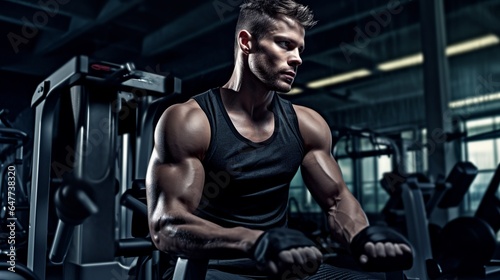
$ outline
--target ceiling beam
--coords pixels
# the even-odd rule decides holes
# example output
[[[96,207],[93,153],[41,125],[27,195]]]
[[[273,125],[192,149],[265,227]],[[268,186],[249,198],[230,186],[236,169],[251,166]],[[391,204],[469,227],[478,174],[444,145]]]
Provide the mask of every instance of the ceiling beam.
[[[467,15],[469,19],[475,22],[487,30],[500,36],[500,19],[496,16],[491,13],[491,8],[486,5],[480,5],[482,6],[477,5],[472,9],[473,13],[468,13]],[[498,1],[494,1],[495,4],[500,4]]]
[[[349,2],[338,5],[354,9],[350,15],[346,13],[346,9],[339,8],[339,9],[332,8],[332,2],[324,1],[324,3],[328,5],[321,9],[316,8],[315,14],[321,13],[321,11],[328,12],[328,17],[335,19],[324,24],[319,23],[316,27],[307,32],[307,36],[311,36],[329,31],[335,28],[368,18],[374,14],[383,10],[387,10],[392,5],[391,2],[396,3],[401,6],[403,6],[414,0],[386,1],[388,0],[379,0],[375,1],[360,1],[355,4],[357,5],[352,5],[352,1],[347,1]]]
[[[212,32],[216,29],[235,20],[238,16],[237,5],[233,6],[225,3],[224,9],[220,8],[217,3],[222,3],[222,1],[216,0],[201,5],[184,15],[173,21],[147,36],[143,42],[143,56],[154,56],[168,51],[176,47],[185,42],[205,34]]]
[[[228,10],[226,17],[222,20],[217,17],[217,13],[213,6],[215,2],[202,5],[178,20],[170,23],[159,30],[146,37],[143,44],[143,55],[147,56],[158,55],[173,49],[179,45],[187,41],[206,34],[236,18],[238,14],[235,10]],[[323,25],[319,25],[306,32],[307,40],[313,40],[317,37],[319,41],[331,40],[331,43],[320,44],[325,45],[336,46],[337,47],[325,50],[314,46],[307,46],[307,52],[309,55],[304,56],[303,61],[309,60],[326,65],[325,56],[342,51],[340,48],[340,39],[333,36],[325,36],[325,32],[331,31],[334,27],[341,29],[345,25],[369,16],[373,13],[387,7],[387,1],[383,0],[377,0],[377,6],[373,9],[373,2],[367,3],[361,2],[358,7],[360,15],[355,15],[345,18],[345,7],[349,7],[348,1],[340,2],[336,2],[336,5],[343,6],[334,12],[339,17],[331,16],[332,6],[331,2],[324,1],[320,2],[322,6],[310,7],[316,11],[319,16],[326,11],[330,12],[330,18],[339,18],[339,20]],[[370,64],[375,58],[372,54],[365,49],[360,49],[357,54]],[[233,61],[219,60],[220,65],[208,64],[206,65],[214,65],[209,69],[220,69],[225,67]],[[207,73],[208,69],[204,69],[192,74],[188,77],[194,78],[198,75],[203,75]],[[404,5],[413,0],[402,0],[400,5]],[[203,57],[213,57],[205,52],[202,52]]]
[[[18,33],[34,34],[41,30],[45,30],[66,31],[70,22],[70,18],[55,12],[47,11],[39,7],[33,7],[19,4],[23,2],[0,1],[0,11],[9,11],[5,13],[0,14],[0,21],[1,21],[21,26]],[[28,34],[23,37],[30,37]],[[13,30],[12,32],[17,32],[17,30]]]
[[[67,17],[71,17],[75,16],[84,17],[95,18],[95,3],[99,3],[101,1],[82,1],[60,0],[18,0],[1,0],[0,2],[9,2],[21,6],[30,8],[37,11],[43,11],[50,15],[61,15]]]
[[[58,56],[53,57],[51,56],[40,56],[31,54],[15,55],[15,59],[11,59],[0,64],[0,71],[4,71],[16,73],[24,75],[36,76],[41,77],[41,79],[48,77],[52,72],[56,70],[66,62],[70,59],[70,57]]]
[[[131,10],[144,0],[119,1],[121,0],[109,0],[98,14],[97,18],[93,19],[78,17],[73,17],[69,30],[63,34],[59,33],[47,33],[43,34],[38,43],[35,50],[35,54],[44,55],[57,50],[61,49],[69,43],[86,33],[92,30],[108,23],[125,13]]]

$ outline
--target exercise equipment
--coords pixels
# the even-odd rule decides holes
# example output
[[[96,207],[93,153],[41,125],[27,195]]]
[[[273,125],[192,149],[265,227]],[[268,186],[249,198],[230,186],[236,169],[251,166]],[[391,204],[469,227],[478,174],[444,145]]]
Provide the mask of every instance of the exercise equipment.
[[[4,190],[3,185],[8,181],[4,180],[7,169],[10,165],[16,167],[16,189],[20,192],[15,196],[18,200],[17,203],[21,203],[28,202],[28,191],[23,180],[23,168],[21,168],[24,162],[24,149],[29,140],[29,136],[24,131],[14,128],[11,122],[7,118],[6,116],[8,112],[4,109],[0,109],[0,175],[2,179],[0,182],[0,189],[2,192],[2,199]]]
[[[491,227],[494,232],[498,232],[500,229],[500,198],[498,194],[498,190],[500,185],[500,164],[496,170],[482,199],[480,204],[477,210],[476,209],[475,217],[483,220]]]
[[[8,270],[10,266],[7,262],[2,261],[1,263],[0,261],[0,279],[17,280],[40,280],[31,270],[27,268],[27,266],[21,263],[16,263],[15,268],[15,272],[8,271]]]
[[[51,197],[58,185],[64,185],[66,176],[71,175],[71,182],[83,182],[76,185],[89,185],[92,195],[88,195],[87,203],[91,200],[88,213],[93,213],[80,225],[76,226],[77,222],[81,222],[83,217],[69,216],[68,212],[59,210],[60,226],[52,243],[53,250],[50,259],[57,263],[63,263],[63,279],[111,279],[116,275],[126,274],[128,269],[116,260],[117,252],[128,256],[128,249],[137,252],[137,247],[145,246],[151,249],[150,243],[138,242],[116,242],[116,211],[115,197],[120,191],[119,185],[126,186],[130,184],[128,172],[129,163],[128,158],[121,157],[122,173],[118,177],[117,162],[117,155],[121,151],[127,154],[130,147],[118,146],[119,133],[130,132],[130,123],[136,124],[137,108],[143,108],[154,99],[177,93],[179,80],[171,76],[164,76],[137,70],[132,63],[118,64],[94,60],[85,56],[77,56],[70,60],[41,83],[37,88],[32,99],[32,107],[36,110],[35,118],[32,183],[31,187],[30,230],[28,248],[28,267],[42,280],[46,278],[47,252],[50,240],[48,234],[50,218]],[[67,255],[63,253],[68,244],[69,248]],[[68,224],[75,226],[75,231],[71,230]],[[72,235],[72,242],[67,241]],[[144,134],[153,133],[147,130]],[[68,188],[75,187],[69,184]]]
[[[393,170],[399,169],[402,161],[400,150],[398,146],[393,139],[377,133],[369,129],[363,129],[347,127],[334,127],[332,130],[332,153],[336,159],[349,158],[355,160],[370,157],[381,156],[385,155],[391,157],[391,166]],[[370,150],[366,150],[358,151],[354,144],[351,148],[348,141],[352,139],[368,139],[375,149]],[[338,148],[338,144],[341,140],[345,140],[347,145],[344,147],[344,151],[340,151]]]
[[[0,127],[0,194],[1,202],[0,217],[1,219],[5,218],[7,201],[7,188],[3,186],[7,183],[6,176],[7,172],[12,171],[8,169],[14,169],[16,183],[15,187],[16,193],[15,192],[16,205],[20,210],[28,204],[28,191],[23,181],[23,176],[22,167],[24,160],[23,149],[29,138],[26,133],[20,130],[9,127]]]
[[[473,217],[461,217],[451,221],[444,226],[439,236],[439,253],[433,258],[427,260],[427,268],[428,274],[431,279],[446,279],[450,277],[474,279],[483,279],[492,275],[500,276],[500,265],[492,259],[496,246],[496,235],[500,229],[499,223],[500,217],[500,200],[497,194],[500,183],[500,165],[498,165],[478,208]]]
[[[207,271],[208,265],[208,260],[204,259],[196,260],[198,259],[188,259],[179,257],[176,263],[175,269],[174,271],[173,280],[180,280],[201,279],[205,279]]]
[[[439,235],[439,253],[435,258],[426,260],[428,276],[432,279],[437,279],[441,277],[459,277],[460,279],[464,277],[475,279],[484,279],[486,275],[485,267],[492,258],[496,245],[496,235],[488,224],[482,220],[474,217],[459,217],[446,224]]]
[[[27,243],[28,231],[29,187],[25,184],[24,165],[24,150],[29,140],[28,136],[24,131],[14,128],[12,124],[6,117],[8,112],[3,109],[0,112],[0,260],[6,257],[9,262],[14,251],[17,262],[24,260]],[[10,249],[13,244],[16,250]],[[8,279],[6,278],[0,276],[0,279]],[[15,237],[15,239],[10,238]]]
[[[460,217],[445,224],[443,228],[430,224],[428,220],[434,210],[441,208],[457,207],[470,187],[478,172],[476,167],[471,162],[457,162],[446,178],[433,183],[421,174],[404,175],[387,172],[381,182],[385,190],[392,191],[391,198],[383,211],[394,216],[404,216],[405,230],[410,241],[414,245],[416,258],[414,267],[406,274],[410,277],[417,277],[421,279],[451,279],[449,277],[473,277],[469,279],[483,279],[488,274],[494,273],[494,269],[485,269],[491,259],[496,245],[495,229],[479,216],[484,216],[496,223],[500,219],[490,207],[495,207],[495,202],[486,193],[483,199],[488,210],[476,213],[475,217]],[[497,170],[488,189],[494,195],[500,182],[500,171]],[[398,212],[397,206],[402,207],[402,211]],[[434,233],[431,240],[431,228]],[[388,182],[392,182],[392,186],[388,186]],[[390,221],[397,220],[393,216]]]
[[[421,188],[428,188],[433,187],[428,183],[417,182],[416,178],[410,177],[399,186],[399,190],[404,208],[407,235],[408,239],[413,246],[414,254],[416,256],[412,268],[405,273],[410,278],[426,279],[426,271],[425,260],[432,257],[430,241],[427,229],[427,221],[425,204],[421,192]]]
[[[434,245],[440,242],[431,238],[430,230],[439,232],[435,225],[429,223],[429,218],[438,207],[443,209],[458,206],[467,192],[477,174],[477,169],[471,162],[457,162],[446,178],[432,182],[422,174],[402,174],[395,172],[385,173],[380,182],[384,189],[390,194],[390,198],[382,211],[386,217],[388,224],[394,227],[402,227],[398,224],[405,223],[402,230],[414,246],[416,256],[414,266],[408,273],[408,277],[417,277],[423,279],[427,279],[427,267],[426,260],[432,259],[435,252]]]
[[[425,214],[426,218],[430,218],[434,210],[438,208],[445,209],[458,206],[469,189],[478,172],[477,168],[470,162],[465,161],[456,163],[446,178],[447,179],[439,179],[433,183],[423,174],[419,173],[403,174],[396,171],[392,172],[384,173],[380,183],[390,196],[388,201],[382,211],[385,216],[387,222],[392,226],[397,227],[397,223],[408,218],[404,210],[401,195],[401,185],[405,182],[409,180],[417,183],[425,205]]]
[[[55,264],[62,264],[69,248],[74,228],[78,225],[82,224],[87,218],[94,214],[98,213],[99,210],[96,204],[92,188],[86,182],[82,181],[72,180],[56,190],[54,203],[56,208],[57,215],[59,219],[53,243],[49,255],[49,260]]]
[[[131,265],[129,273],[131,279],[137,280],[150,279],[160,279],[162,274],[160,260],[160,253],[153,244],[149,236],[149,226],[148,222],[146,192],[144,179],[137,179],[132,182],[132,187],[122,194],[120,201],[121,205],[132,211],[131,234],[134,238],[121,239],[116,242],[116,248],[118,255],[131,256],[137,256],[135,263]],[[122,248],[127,250],[122,252]]]
[[[389,156],[391,161],[391,169],[404,172],[404,165],[402,165],[403,160],[401,152],[401,148],[396,141],[396,140],[388,136],[381,134],[369,129],[364,129],[352,127],[335,127],[331,129],[332,131],[332,155],[338,160],[344,158],[349,158],[353,161],[352,166],[359,166],[361,159],[369,157],[385,156]],[[363,197],[359,193],[362,178],[354,170],[353,181],[354,187],[352,191],[360,203],[363,204]],[[405,279],[407,271],[386,271],[386,279]],[[368,140],[371,145],[371,149],[359,149],[360,139]],[[343,150],[339,149],[341,140],[346,142]],[[415,259],[412,267],[415,269]],[[412,240],[409,241],[413,245]]]

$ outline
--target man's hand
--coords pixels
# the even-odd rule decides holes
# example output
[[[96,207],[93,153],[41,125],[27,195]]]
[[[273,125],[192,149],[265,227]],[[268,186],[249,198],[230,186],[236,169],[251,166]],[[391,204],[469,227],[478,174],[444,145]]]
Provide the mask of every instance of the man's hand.
[[[280,274],[302,278],[313,274],[318,270],[323,258],[321,252],[316,248],[314,243],[300,232],[295,230],[284,228],[277,228],[264,232],[257,240],[252,251],[254,259],[257,261],[259,269],[274,274]]]
[[[304,274],[304,276],[314,274],[318,270],[319,266],[322,263],[323,255],[316,247],[313,246],[309,247],[302,247],[285,250],[281,251],[278,255],[278,260],[270,260],[262,266],[262,265],[257,266],[260,270],[271,272],[273,274],[287,272],[298,274],[297,276],[301,276],[300,274]]]
[[[405,254],[411,254],[412,250],[407,244],[403,243],[379,242],[375,243],[371,242],[366,242],[364,248],[365,253],[360,256],[358,261],[362,264],[366,264],[370,259],[374,258],[395,257],[399,257]]]
[[[360,232],[352,239],[350,247],[353,255],[359,262],[363,269],[369,271],[377,271],[382,272],[400,270],[406,270],[411,268],[413,264],[413,255],[410,243],[406,239],[405,237],[390,228],[378,226],[368,226]]]

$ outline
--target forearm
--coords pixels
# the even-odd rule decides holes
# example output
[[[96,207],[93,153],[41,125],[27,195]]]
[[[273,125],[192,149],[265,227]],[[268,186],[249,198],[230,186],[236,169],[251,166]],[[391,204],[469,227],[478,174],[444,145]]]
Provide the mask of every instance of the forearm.
[[[332,204],[328,210],[328,220],[331,232],[331,233],[335,239],[345,245],[349,245],[353,237],[364,228],[368,226],[368,221],[366,216],[359,203],[351,194],[346,192],[344,195],[340,195],[335,199],[335,203]]]
[[[312,151],[307,154],[302,165],[302,172],[303,178],[311,193],[324,211],[327,213],[331,234],[336,240],[344,245],[349,245],[353,237],[369,224],[366,216],[359,203],[348,189],[343,180],[341,171],[331,154],[323,150],[318,151]]]
[[[202,258],[223,259],[230,258],[247,257],[256,240],[262,232],[241,227],[231,228],[224,228],[186,212],[171,212],[160,217],[154,222],[153,234],[152,238],[156,246],[162,251],[189,258]]]

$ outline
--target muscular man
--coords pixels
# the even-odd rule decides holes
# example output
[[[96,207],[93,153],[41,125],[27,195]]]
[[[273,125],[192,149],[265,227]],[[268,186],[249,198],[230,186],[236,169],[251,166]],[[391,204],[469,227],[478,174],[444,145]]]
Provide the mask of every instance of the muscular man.
[[[159,120],[155,133],[155,147],[151,158],[146,181],[147,187],[150,233],[157,248],[172,255],[190,258],[225,259],[238,259],[235,271],[250,267],[249,271],[239,274],[276,275],[282,278],[299,265],[309,265],[308,274],[314,274],[322,260],[322,253],[300,232],[286,228],[289,184],[299,167],[308,189],[327,215],[332,236],[358,253],[357,258],[362,265],[374,260],[394,261],[402,256],[411,257],[411,249],[404,241],[387,235],[385,239],[373,239],[365,213],[345,185],[339,167],[331,154],[331,133],[328,125],[318,113],[308,108],[295,105],[281,98],[276,92],[289,92],[302,60],[300,56],[305,47],[305,30],[315,24],[312,13],[307,7],[290,0],[254,0],[242,4],[235,35],[235,64],[233,73],[226,84],[198,95],[186,102],[169,107]]]

